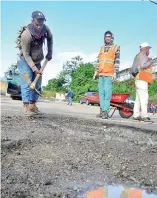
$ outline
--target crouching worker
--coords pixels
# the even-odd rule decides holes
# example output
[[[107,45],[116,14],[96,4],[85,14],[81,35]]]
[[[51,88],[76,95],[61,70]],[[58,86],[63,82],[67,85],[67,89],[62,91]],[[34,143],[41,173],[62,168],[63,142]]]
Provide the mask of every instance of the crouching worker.
[[[41,62],[44,58],[43,51],[43,44],[46,38],[47,40],[47,44],[48,52],[45,58],[49,61],[52,59],[52,54],[53,38],[51,33],[49,29],[44,23],[45,19],[46,20],[44,15],[40,11],[36,11],[32,13],[32,23],[22,28],[19,32],[17,39],[17,47],[19,48],[20,52],[20,58],[18,62],[18,68],[20,72],[21,84],[21,89],[22,99],[24,106],[24,113],[27,117],[28,116],[40,115],[41,113],[38,109],[36,105],[39,96],[35,91],[30,89],[28,82],[29,80],[33,82],[37,74],[38,74],[42,75],[40,71],[41,66]],[[41,87],[42,78],[41,75],[36,85],[36,88],[40,93]]]
[[[136,94],[136,98],[134,106],[134,113],[133,120],[136,121],[148,122],[152,122],[147,113],[148,99],[148,85],[152,84],[152,59],[147,56],[149,56],[149,52],[151,48],[149,44],[147,43],[142,43],[140,46],[140,53],[139,53],[135,56],[133,64],[131,70],[132,75],[133,75],[135,80]]]

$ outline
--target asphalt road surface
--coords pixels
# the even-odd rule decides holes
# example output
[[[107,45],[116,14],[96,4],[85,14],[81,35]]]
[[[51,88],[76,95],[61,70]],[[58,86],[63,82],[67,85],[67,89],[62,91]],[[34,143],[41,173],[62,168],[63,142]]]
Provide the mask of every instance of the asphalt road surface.
[[[111,119],[107,121],[95,118],[95,114],[99,113],[99,108],[90,106],[75,104],[69,107],[66,103],[52,102],[38,102],[39,109],[45,113],[42,117],[30,120],[23,117],[23,110],[21,101],[14,101],[4,97],[1,102],[1,127],[2,131],[1,138],[2,174],[1,178],[2,182],[2,198],[51,198],[55,197],[68,198],[87,198],[87,189],[98,186],[105,186],[109,189],[108,185],[110,184],[134,187],[146,190],[146,192],[142,191],[142,198],[155,198],[157,191],[157,119],[153,117],[155,124],[147,124],[133,123],[131,119],[128,120],[120,119],[118,113]],[[116,192],[111,196],[109,191],[104,198],[127,198],[124,192],[119,192],[119,196]]]
[[[101,119],[97,119],[95,115],[99,113],[99,107],[97,106],[88,106],[85,104],[79,105],[81,104],[73,104],[73,106],[69,106],[64,102],[50,102],[48,101],[42,102],[42,99],[38,104],[38,106],[42,112],[43,112],[48,115],[49,114],[67,115],[72,117],[76,117],[90,119],[95,119],[101,121],[103,121]],[[129,119],[125,119],[121,118],[118,111],[116,111],[112,118],[106,121],[104,119],[104,122],[116,124],[121,125],[132,126],[138,128],[150,130],[157,131],[157,116],[154,116],[150,115],[151,119],[155,122],[153,124],[141,123],[136,123],[132,121],[132,117]],[[22,115],[23,113],[23,109],[21,101],[12,100],[8,98],[2,98],[1,105],[2,112],[7,112],[11,111],[14,114],[18,114]]]

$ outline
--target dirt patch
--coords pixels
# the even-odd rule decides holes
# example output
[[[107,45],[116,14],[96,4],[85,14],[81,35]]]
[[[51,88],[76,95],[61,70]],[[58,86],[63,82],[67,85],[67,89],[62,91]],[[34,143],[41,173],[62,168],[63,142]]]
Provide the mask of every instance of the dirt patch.
[[[30,121],[20,116],[10,116],[4,115],[1,120],[2,126],[2,198],[36,198],[69,197],[74,198],[87,187],[91,185],[102,185],[114,183],[125,183],[134,184],[145,188],[150,191],[157,188],[157,134],[152,132],[139,130],[135,131],[135,129],[108,125],[98,122],[73,118],[69,117],[53,115]]]

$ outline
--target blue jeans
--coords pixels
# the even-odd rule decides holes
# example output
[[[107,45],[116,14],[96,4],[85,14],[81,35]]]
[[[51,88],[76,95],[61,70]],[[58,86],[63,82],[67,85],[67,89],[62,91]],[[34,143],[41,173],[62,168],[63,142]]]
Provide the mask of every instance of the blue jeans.
[[[110,106],[110,102],[112,94],[112,77],[104,76],[100,76],[99,79],[99,92],[100,106],[102,110],[102,111],[109,112]]]
[[[68,97],[68,105],[72,105],[72,98],[70,97]]]
[[[20,59],[18,62],[18,68],[20,72],[20,81],[21,87],[22,101],[26,103],[32,102],[36,102],[38,100],[39,96],[34,90],[31,90],[28,84],[24,78],[23,79],[23,74],[27,75],[31,81],[32,83],[35,78],[35,72],[33,72],[31,68],[29,66],[24,59]],[[39,91],[41,91],[41,87],[42,77],[40,77],[36,85],[36,89]],[[40,70],[41,66],[40,63],[35,65],[37,66],[36,67]]]

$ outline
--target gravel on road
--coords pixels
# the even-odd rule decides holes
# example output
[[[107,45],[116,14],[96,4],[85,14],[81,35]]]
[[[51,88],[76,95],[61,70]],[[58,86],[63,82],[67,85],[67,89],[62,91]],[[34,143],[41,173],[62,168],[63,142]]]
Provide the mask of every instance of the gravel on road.
[[[121,184],[126,184],[139,186],[149,191],[157,190],[157,134],[151,131],[135,130],[135,128],[130,128],[89,120],[58,115],[49,115],[33,120],[28,120],[19,115],[9,115],[6,113],[1,116],[2,131],[1,138],[2,173],[1,177],[2,181],[1,188],[2,194],[2,198],[47,198],[60,197],[75,198],[86,188],[92,185]]]

